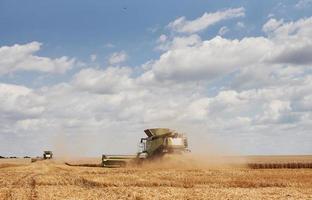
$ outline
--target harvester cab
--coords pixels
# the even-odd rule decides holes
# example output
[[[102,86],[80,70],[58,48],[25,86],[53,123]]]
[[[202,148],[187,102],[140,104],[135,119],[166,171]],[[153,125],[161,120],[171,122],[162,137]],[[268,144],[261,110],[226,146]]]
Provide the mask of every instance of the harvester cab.
[[[166,128],[156,128],[152,129],[148,129],[144,130],[147,136],[146,138],[141,138],[139,145],[140,149],[137,155],[102,155],[102,165],[105,167],[119,167],[127,165],[129,163],[140,163],[145,160],[150,160],[163,157],[166,154],[181,154],[188,151],[188,144],[187,139],[185,135],[174,130]]]
[[[53,155],[52,151],[44,151],[43,156],[44,159],[52,159]]]

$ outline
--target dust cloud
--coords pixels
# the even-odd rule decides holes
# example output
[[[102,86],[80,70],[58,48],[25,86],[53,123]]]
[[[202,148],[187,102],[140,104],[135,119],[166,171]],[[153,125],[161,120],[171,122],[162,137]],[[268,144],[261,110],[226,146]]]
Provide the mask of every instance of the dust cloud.
[[[181,127],[176,129],[179,132],[185,133],[188,138],[190,152],[180,155],[167,155],[160,159],[144,162],[143,167],[179,168],[201,168],[222,167],[243,166],[247,163],[245,157],[241,156],[227,144],[219,139],[217,134],[208,133],[200,128]],[[103,148],[109,148],[103,144],[99,145],[99,141],[104,141],[103,136],[99,137],[92,136],[85,134],[70,135],[62,134],[58,134],[53,139],[53,146],[52,150],[55,158],[75,164],[76,163],[81,163],[86,164],[90,163],[94,164],[101,163],[101,154],[109,154],[98,147],[103,145]],[[118,143],[114,143],[115,148],[117,149],[121,148]],[[87,153],[92,152],[91,156]],[[94,152],[98,152],[96,155]],[[106,138],[107,140],[111,138]]]
[[[149,168],[157,168],[161,169],[163,168],[186,169],[202,169],[221,168],[246,167],[246,161],[244,157],[234,156],[209,155],[197,154],[187,153],[179,155],[175,154],[165,155],[164,157],[145,162],[144,161],[142,165],[138,165],[138,167]]]
[[[79,135],[69,136],[65,134],[59,134],[53,138],[53,145],[52,150],[55,158],[63,160],[79,160],[84,159],[92,156],[88,156],[88,153],[93,150],[94,146],[94,139],[92,139],[92,137],[85,135]]]

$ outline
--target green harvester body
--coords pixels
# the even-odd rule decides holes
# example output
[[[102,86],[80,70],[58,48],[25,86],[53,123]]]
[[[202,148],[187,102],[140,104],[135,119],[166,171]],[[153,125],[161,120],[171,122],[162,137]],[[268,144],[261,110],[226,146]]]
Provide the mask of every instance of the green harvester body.
[[[102,155],[102,165],[105,167],[121,167],[125,166],[130,163],[134,163],[138,164],[143,162],[145,160],[151,160],[162,157],[166,154],[181,154],[188,151],[188,144],[186,136],[183,134],[167,128],[155,128],[149,129],[144,130],[147,136],[146,138],[141,138],[140,145],[140,151],[135,155]]]

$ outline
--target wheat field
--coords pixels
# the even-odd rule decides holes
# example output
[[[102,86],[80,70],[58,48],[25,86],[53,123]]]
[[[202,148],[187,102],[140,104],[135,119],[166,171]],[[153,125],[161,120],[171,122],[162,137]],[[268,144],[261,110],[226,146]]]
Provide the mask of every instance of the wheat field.
[[[208,167],[190,166],[186,165],[180,166],[158,165],[148,165],[139,167],[115,168],[87,167],[74,167],[65,165],[62,161],[51,160],[41,161],[30,163],[29,160],[7,163],[8,159],[0,162],[0,199],[82,199],[312,199],[312,169],[251,169],[244,167],[218,166]]]

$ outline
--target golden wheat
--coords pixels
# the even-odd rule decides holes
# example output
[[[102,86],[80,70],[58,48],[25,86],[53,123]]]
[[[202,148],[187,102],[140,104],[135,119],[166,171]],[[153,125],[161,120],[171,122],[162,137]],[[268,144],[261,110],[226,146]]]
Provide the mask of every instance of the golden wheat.
[[[133,167],[113,169],[94,167],[75,167],[66,165],[52,160],[53,161],[39,161],[34,163],[10,165],[4,165],[0,170],[0,199],[115,199],[312,199],[312,169],[252,169],[241,167],[238,168],[226,166],[222,167],[206,167],[202,168],[198,166],[173,166],[149,165],[141,167]]]

